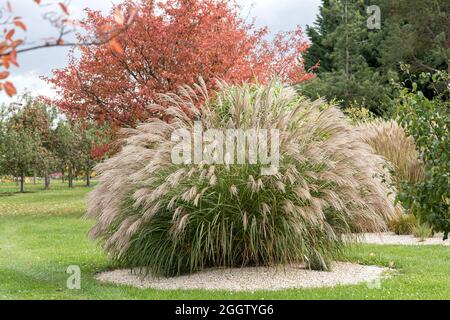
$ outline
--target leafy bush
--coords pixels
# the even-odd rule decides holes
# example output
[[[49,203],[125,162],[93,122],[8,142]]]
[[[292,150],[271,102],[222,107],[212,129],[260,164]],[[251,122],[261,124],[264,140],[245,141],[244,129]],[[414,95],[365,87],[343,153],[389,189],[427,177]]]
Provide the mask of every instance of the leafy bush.
[[[400,122],[408,134],[414,138],[421,158],[425,165],[425,176],[422,182],[414,184],[405,183],[403,192],[399,193],[399,198],[403,205],[417,215],[421,220],[429,222],[435,232],[444,232],[444,239],[447,239],[450,231],[450,189],[449,185],[450,177],[450,138],[449,134],[450,118],[450,110],[449,89],[437,96],[433,100],[429,100],[422,92],[416,90],[418,86],[412,81],[412,90],[403,89],[399,98],[397,114]],[[433,83],[446,83],[448,76],[443,73],[438,73],[433,76]]]
[[[353,105],[343,110],[344,114],[350,119],[352,123],[357,124],[361,123],[365,123],[373,121],[377,118],[376,117],[372,112],[367,109],[363,107],[358,107]]]
[[[393,201],[387,195],[391,190],[378,178],[385,174],[383,158],[372,153],[370,147],[360,141],[340,110],[325,105],[322,101],[307,102],[292,89],[274,83],[268,86],[249,85],[237,86],[222,85],[222,89],[210,98],[204,86],[182,89],[179,95],[165,95],[161,104],[166,107],[154,107],[172,119],[168,123],[155,119],[137,128],[124,131],[128,136],[122,151],[96,168],[100,172],[99,183],[90,197],[88,215],[98,221],[89,234],[94,238],[103,240],[105,248],[113,259],[123,264],[158,275],[170,276],[194,272],[206,267],[221,267],[306,263],[313,269],[329,269],[331,260],[338,256],[344,243],[340,235],[355,231],[367,232],[384,230],[395,211]],[[171,153],[176,143],[170,139],[175,129],[183,128],[192,131],[193,119],[200,119],[204,128],[280,129],[280,160],[278,173],[274,175],[261,175],[262,163],[242,165],[172,164]]]
[[[417,225],[417,220],[415,216],[411,214],[403,214],[393,219],[389,222],[389,228],[390,230],[398,235],[410,235],[414,232],[413,231]]]
[[[398,190],[402,190],[405,181],[410,185],[414,185],[422,181],[424,176],[424,168],[423,164],[420,160],[418,152],[413,138],[406,135],[405,130],[395,121],[389,121],[378,120],[368,123],[362,124],[357,128],[360,131],[362,140],[370,145],[376,153],[386,158],[392,165],[392,174],[394,178],[395,185]]]

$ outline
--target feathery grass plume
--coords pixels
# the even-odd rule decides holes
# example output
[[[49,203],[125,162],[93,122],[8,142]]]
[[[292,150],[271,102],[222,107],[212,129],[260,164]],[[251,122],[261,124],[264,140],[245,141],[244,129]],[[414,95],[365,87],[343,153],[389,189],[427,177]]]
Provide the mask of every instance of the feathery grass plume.
[[[170,276],[197,271],[207,267],[262,266],[296,263],[305,263],[315,269],[328,270],[332,260],[338,257],[344,244],[341,235],[351,232],[374,232],[386,230],[386,222],[394,215],[393,201],[388,195],[391,191],[381,178],[386,176],[384,158],[374,154],[369,146],[358,139],[355,129],[347,123],[341,111],[320,101],[310,102],[296,94],[295,90],[275,82],[267,86],[247,84],[232,87],[220,82],[220,89],[210,96],[202,82],[193,88],[183,87],[178,95],[172,94],[161,96],[165,108],[160,108],[171,120],[167,123],[155,118],[135,129],[125,129],[127,136],[122,151],[98,166],[99,182],[90,196],[87,216],[95,218],[97,222],[90,233],[91,237],[102,241],[105,248],[113,259],[125,265],[157,275]],[[176,165],[171,162],[171,151],[176,143],[171,140],[171,133],[180,128],[192,130],[194,123],[193,119],[200,119],[204,129],[280,129],[280,161],[278,173],[266,176],[261,174],[261,163],[237,165],[218,164],[208,165],[204,163]]]
[[[424,176],[424,167],[421,161],[414,141],[412,137],[407,136],[403,128],[394,120],[387,121],[377,120],[369,123],[361,124],[358,128],[361,134],[361,139],[372,147],[376,153],[386,158],[393,166],[393,177],[397,190],[402,190],[402,183],[406,181],[410,184],[413,185],[423,180]]]

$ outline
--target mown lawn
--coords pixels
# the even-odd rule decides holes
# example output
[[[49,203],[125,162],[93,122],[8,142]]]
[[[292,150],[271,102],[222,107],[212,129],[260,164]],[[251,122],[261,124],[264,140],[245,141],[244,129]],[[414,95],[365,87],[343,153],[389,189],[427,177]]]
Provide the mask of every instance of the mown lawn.
[[[85,196],[90,190],[80,184],[73,190],[69,190],[57,181],[50,191],[44,191],[41,186],[27,186],[31,192],[26,194],[17,194],[15,184],[0,184],[0,299],[450,299],[450,248],[441,246],[426,246],[418,247],[362,245],[349,249],[348,260],[365,264],[386,266],[393,263],[398,272],[394,277],[382,281],[380,288],[374,288],[365,284],[322,289],[286,290],[275,292],[233,293],[229,292],[191,291],[180,291],[142,290],[125,286],[119,286],[99,283],[93,278],[93,274],[112,268],[106,256],[96,244],[88,241],[85,235],[94,222],[82,218],[85,208]],[[82,272],[81,290],[68,290],[66,284],[68,275],[66,271],[69,265],[78,265]]]

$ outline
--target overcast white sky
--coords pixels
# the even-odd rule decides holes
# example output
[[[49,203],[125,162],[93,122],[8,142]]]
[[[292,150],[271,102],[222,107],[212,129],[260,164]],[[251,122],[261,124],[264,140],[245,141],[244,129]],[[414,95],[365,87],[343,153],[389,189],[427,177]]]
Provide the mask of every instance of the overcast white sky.
[[[321,0],[237,0],[243,7],[243,15],[256,18],[257,26],[268,26],[272,32],[285,31],[293,29],[298,25],[304,26],[314,23]],[[35,95],[41,95],[54,96],[54,92],[46,82],[40,80],[40,76],[50,76],[52,69],[64,67],[67,62],[68,48],[54,48],[20,54],[19,58],[20,68],[11,69],[11,78],[20,93],[27,91]],[[33,41],[56,34],[54,29],[42,20],[43,11],[36,10],[36,6],[29,0],[11,0],[15,15],[20,15],[29,28],[26,35],[27,41]],[[71,18],[81,18],[83,14],[83,8],[87,7],[108,13],[113,3],[120,3],[122,0],[71,0],[70,8]],[[0,93],[0,103],[8,103],[12,101],[4,93]]]

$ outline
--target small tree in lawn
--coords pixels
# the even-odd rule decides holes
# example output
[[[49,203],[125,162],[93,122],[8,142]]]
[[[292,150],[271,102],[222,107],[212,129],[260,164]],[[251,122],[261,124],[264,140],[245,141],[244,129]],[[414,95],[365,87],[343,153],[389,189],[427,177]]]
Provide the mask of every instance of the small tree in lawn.
[[[38,173],[45,172],[52,161],[52,155],[47,149],[51,132],[52,121],[55,113],[45,105],[39,101],[33,99],[25,94],[17,103],[9,105],[3,112],[2,123],[2,130],[1,159],[3,171],[20,178],[21,192],[25,192],[25,176],[30,173]]]
[[[55,168],[56,164],[56,160],[54,152],[54,131],[53,124],[57,117],[57,113],[56,108],[49,106],[43,101],[41,101],[36,99],[31,101],[28,113],[28,122],[30,126],[33,126],[33,132],[39,140],[38,148],[34,165],[34,171],[44,177],[44,183],[45,189],[49,189],[50,185],[50,174]]]
[[[70,123],[61,121],[57,126],[54,133],[55,137],[54,146],[54,152],[57,158],[58,166],[63,174],[63,176],[66,171],[68,174],[68,182],[69,188],[73,188],[73,177],[77,162],[77,147],[79,139],[78,138]]]
[[[110,145],[110,141],[113,134],[109,128],[105,126],[100,127],[91,122],[71,121],[71,128],[74,134],[77,154],[75,165],[77,169],[77,172],[84,172],[86,180],[86,186],[90,187],[91,183],[90,178],[94,167],[104,156],[108,150]]]
[[[35,166],[36,168],[36,172],[40,173],[44,178],[44,186],[47,191],[50,187],[50,181],[51,183],[50,175],[52,171],[56,168],[57,160],[53,152],[53,148],[50,146],[45,147],[42,145],[40,145],[39,148],[38,156],[36,160]]]
[[[10,174],[20,179],[20,192],[25,192],[25,178],[32,168],[35,161],[39,143],[36,139],[36,136],[27,128],[17,123],[14,118],[6,118],[2,123],[2,129],[0,149],[0,167],[3,173]]]
[[[108,139],[110,131],[105,127],[101,128],[92,123],[73,120],[61,121],[54,130],[54,141],[53,146],[58,165],[63,173],[67,171],[69,187],[73,188],[73,178],[83,171],[86,176],[86,185],[90,187],[90,177],[93,168],[98,161],[105,153],[108,148]]]

